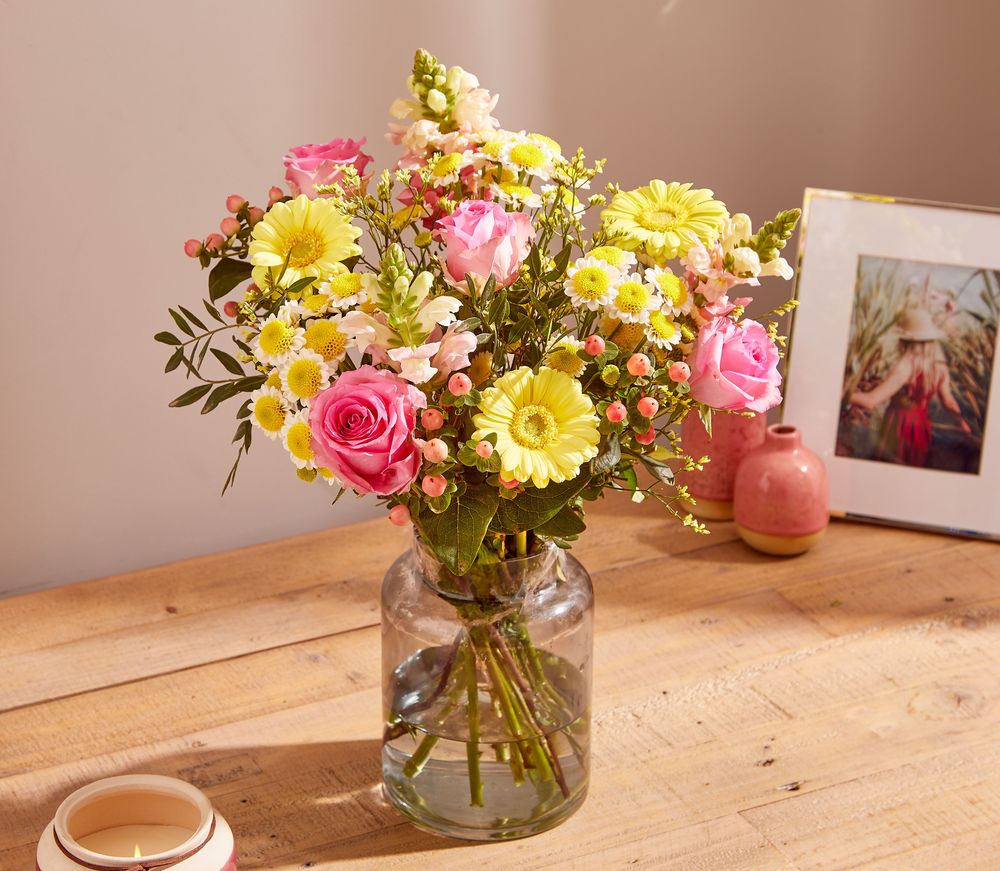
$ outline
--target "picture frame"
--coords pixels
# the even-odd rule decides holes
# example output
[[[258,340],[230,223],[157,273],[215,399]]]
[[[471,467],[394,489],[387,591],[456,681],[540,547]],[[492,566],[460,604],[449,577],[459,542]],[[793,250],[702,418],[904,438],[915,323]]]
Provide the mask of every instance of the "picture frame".
[[[795,295],[802,304],[794,313],[789,341],[782,420],[800,427],[805,443],[824,459],[829,473],[831,515],[1000,540],[1000,366],[996,365],[1000,303],[1000,209],[809,188],[805,192]]]

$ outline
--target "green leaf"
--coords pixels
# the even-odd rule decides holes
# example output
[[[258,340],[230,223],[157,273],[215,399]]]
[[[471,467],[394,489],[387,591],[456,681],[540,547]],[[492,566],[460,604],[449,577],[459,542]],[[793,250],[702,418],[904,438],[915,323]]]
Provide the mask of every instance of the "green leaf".
[[[490,487],[478,488],[470,486],[461,494],[456,494],[447,509],[438,515],[431,512],[421,513],[419,523],[424,539],[452,572],[460,576],[467,573],[475,560],[487,530],[497,510],[499,499],[496,489]]]
[[[568,266],[572,251],[572,245],[568,244],[555,256],[553,269],[548,272],[545,276],[546,280],[553,281],[561,278],[564,274]]]
[[[167,309],[172,318],[180,329],[188,335],[194,337],[195,333],[180,314],[172,309]]]
[[[237,419],[249,418],[252,412],[250,406],[251,404],[249,398],[241,405],[236,414]]]
[[[210,300],[214,302],[223,297],[241,283],[250,278],[252,266],[249,262],[236,259],[226,258],[219,261],[209,274],[208,283]]]
[[[582,470],[577,477],[563,483],[551,483],[545,488],[529,488],[512,500],[504,500],[499,503],[493,527],[497,531],[509,534],[538,528],[562,510],[564,506],[587,486],[591,477],[588,471]]]
[[[169,403],[169,407],[181,407],[193,404],[206,395],[211,389],[212,385],[208,384],[202,384],[194,387],[179,396]]]
[[[537,279],[541,276],[542,268],[540,254],[537,245],[532,244],[527,258],[530,274]]]
[[[239,424],[231,443],[235,443],[244,439],[251,426],[251,422],[248,420],[244,420]]]
[[[154,340],[158,342],[170,345],[180,345],[182,344],[181,340],[169,332],[163,331],[154,334]]]
[[[549,520],[535,529],[535,533],[546,537],[564,539],[577,536],[585,530],[586,526],[585,522],[578,512],[568,505],[567,505]]]
[[[208,329],[203,322],[188,309],[180,305],[178,307],[188,321],[202,330],[206,330]]]
[[[172,371],[179,366],[183,359],[183,348],[178,347],[168,360],[164,369],[165,373]]]
[[[201,411],[202,415],[212,411],[222,402],[236,395],[240,392],[236,386],[235,382],[230,382],[221,385],[215,388],[208,397]]]
[[[207,300],[202,299],[202,301],[207,313],[220,323],[225,324],[226,322],[221,315],[215,306],[214,306]]]
[[[243,378],[235,382],[238,391],[243,392],[251,392],[261,386],[266,380],[266,376],[262,375],[252,376]]]
[[[210,349],[213,355],[223,366],[226,370],[235,375],[242,376],[245,374],[243,368],[235,358],[223,351],[214,348]]]
[[[591,461],[591,470],[594,475],[599,475],[608,472],[617,466],[621,459],[620,443],[617,433],[612,432],[609,436],[603,452]]]
[[[292,284],[284,291],[286,296],[290,296],[293,294],[298,293],[309,287],[311,285],[317,280],[316,277],[308,276],[298,280]]]

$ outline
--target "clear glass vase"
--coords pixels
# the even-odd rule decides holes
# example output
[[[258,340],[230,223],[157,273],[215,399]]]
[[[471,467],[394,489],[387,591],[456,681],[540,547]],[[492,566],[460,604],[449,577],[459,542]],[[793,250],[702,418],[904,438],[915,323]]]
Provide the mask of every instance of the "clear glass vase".
[[[386,574],[382,588],[382,681],[385,724],[382,754],[382,775],[386,796],[417,826],[439,834],[474,840],[513,839],[537,833],[559,824],[582,804],[588,788],[589,768],[593,592],[589,575],[575,558],[551,544],[539,542],[535,554],[473,567],[467,575],[452,575],[417,538],[411,551],[400,557]]]

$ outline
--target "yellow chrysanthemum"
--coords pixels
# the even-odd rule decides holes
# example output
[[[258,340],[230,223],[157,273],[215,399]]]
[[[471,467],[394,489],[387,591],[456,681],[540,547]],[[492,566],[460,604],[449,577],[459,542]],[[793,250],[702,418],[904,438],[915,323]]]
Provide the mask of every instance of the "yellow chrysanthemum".
[[[578,378],[586,366],[586,362],[578,356],[577,351],[584,343],[571,339],[565,339],[549,350],[545,357],[545,363],[548,367],[565,373],[571,377]]]
[[[298,469],[313,468],[315,455],[311,447],[312,434],[306,413],[298,412],[289,419],[281,433],[283,442],[289,453],[291,459]]]
[[[327,384],[331,374],[322,356],[311,350],[303,350],[282,367],[280,371],[283,386],[286,392],[297,399],[306,401],[316,396]]]
[[[269,268],[276,279],[287,259],[288,265],[281,283],[288,285],[308,276],[337,275],[347,270],[341,261],[362,252],[355,240],[362,234],[330,200],[322,198],[310,199],[304,193],[290,202],[277,202],[254,227],[249,248],[250,260],[254,267],[252,277],[259,287],[265,287]]]
[[[654,267],[645,270],[645,276],[650,285],[658,290],[667,306],[674,315],[685,313],[693,307],[689,291],[686,283],[671,271]]]
[[[681,339],[681,330],[674,320],[662,311],[655,311],[650,315],[648,324],[646,328],[646,337],[653,345],[660,349],[669,350]]]
[[[496,448],[501,460],[501,475],[508,480],[531,481],[537,488],[544,488],[550,481],[561,482],[578,476],[581,465],[596,456],[599,439],[598,419],[591,401],[582,391],[579,382],[562,372],[543,366],[536,375],[528,366],[506,373],[491,387],[485,390],[479,404],[480,412],[472,418],[477,430],[471,437],[478,441],[492,434],[496,436]]]
[[[601,333],[609,338],[620,348],[632,351],[645,339],[645,325],[641,323],[624,323],[617,318],[608,316],[601,319],[600,324]]]
[[[650,184],[631,191],[617,193],[602,214],[602,222],[608,231],[621,235],[618,244],[628,249],[640,252],[651,262],[660,263],[687,252],[696,237],[707,244],[718,237],[729,215],[724,204],[713,199],[713,191],[705,189],[691,190],[692,184],[652,180]]]
[[[348,336],[338,328],[338,321],[332,320],[313,320],[305,330],[305,347],[317,353],[327,362],[338,362],[346,355]]]
[[[600,260],[624,272],[630,271],[632,267],[636,264],[636,258],[634,253],[622,249],[614,246],[600,246],[591,250],[587,256]]]
[[[251,420],[268,438],[275,439],[284,426],[286,421],[287,409],[286,403],[281,391],[273,387],[265,386],[252,393],[250,397],[251,405]]]

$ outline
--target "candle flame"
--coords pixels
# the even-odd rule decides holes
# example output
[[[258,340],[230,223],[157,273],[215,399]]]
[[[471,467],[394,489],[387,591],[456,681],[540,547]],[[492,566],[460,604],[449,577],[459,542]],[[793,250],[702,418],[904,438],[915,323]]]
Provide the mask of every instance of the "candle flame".
[[[134,848],[133,858],[141,858],[142,854],[140,848],[137,843]]]

